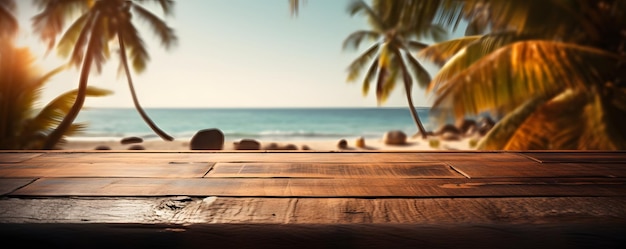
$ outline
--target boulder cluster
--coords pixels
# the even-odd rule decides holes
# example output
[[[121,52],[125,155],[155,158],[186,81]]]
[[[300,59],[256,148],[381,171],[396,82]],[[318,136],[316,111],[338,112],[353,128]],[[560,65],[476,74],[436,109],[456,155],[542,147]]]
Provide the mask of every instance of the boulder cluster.
[[[435,136],[444,141],[457,141],[467,137],[481,137],[485,135],[495,126],[496,122],[490,117],[482,117],[476,120],[472,119],[464,119],[459,121],[454,124],[444,124],[437,128],[436,130],[428,132],[427,136]],[[383,137],[383,142],[388,145],[405,145],[407,142],[407,136],[403,131],[397,130],[392,130],[385,133]]]
[[[455,141],[467,137],[473,137],[484,136],[495,126],[496,122],[492,119],[488,117],[482,117],[477,120],[469,119],[464,119],[459,121],[454,124],[444,124],[433,131],[429,131],[427,135],[431,136],[435,136],[444,141]],[[215,128],[210,128],[197,131],[190,140],[189,147],[192,150],[223,150],[225,138],[222,130]],[[235,150],[311,150],[308,146],[304,145],[300,148],[294,144],[288,143],[284,144],[270,143],[263,147],[259,141],[252,139],[242,139],[233,143]],[[407,134],[400,130],[391,130],[383,134],[383,143],[387,145],[406,145],[408,137]],[[128,150],[146,150],[141,144],[144,139],[132,136],[123,138],[120,142],[123,145],[129,145]],[[350,149],[347,139],[340,139],[337,143],[337,148],[343,150]],[[367,148],[364,137],[358,137],[355,141],[355,146],[359,148]],[[97,150],[111,150],[110,146],[102,145],[95,148]]]
[[[224,142],[225,138],[223,133],[221,130],[214,128],[204,129],[197,132],[192,137],[189,145],[191,150],[222,150],[224,147]],[[270,143],[263,147],[258,140],[245,138],[238,141],[233,142],[233,146],[235,150],[299,150],[297,149],[306,150],[310,150],[309,146],[304,145],[300,148],[293,144],[288,143],[286,144]]]
[[[130,145],[127,150],[145,150],[145,147],[140,144],[143,142],[143,139],[139,137],[133,136],[129,137],[126,137],[120,140],[120,144],[125,145]],[[105,145],[100,145],[94,148],[96,150],[109,150],[113,149],[109,146]]]

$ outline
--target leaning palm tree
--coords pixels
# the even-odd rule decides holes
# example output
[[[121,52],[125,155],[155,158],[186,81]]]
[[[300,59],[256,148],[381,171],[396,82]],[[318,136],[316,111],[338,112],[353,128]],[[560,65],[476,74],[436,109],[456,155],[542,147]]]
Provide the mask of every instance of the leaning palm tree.
[[[48,41],[50,48],[55,44],[57,35],[63,31],[64,20],[75,11],[79,11],[80,15],[65,32],[58,44],[59,54],[70,57],[70,63],[81,68],[78,92],[78,96],[72,108],[61,124],[51,135],[46,144],[46,148],[51,148],[76,117],[83,105],[85,98],[84,94],[88,83],[88,77],[92,67],[95,63],[97,72],[100,72],[102,65],[109,57],[109,42],[117,42],[120,49],[120,59],[122,67],[127,79],[135,107],[143,119],[153,131],[163,139],[170,141],[174,139],[155,125],[140,105],[134,89],[129,67],[129,59],[137,72],[141,72],[145,69],[149,56],[143,41],[132,21],[133,14],[146,21],[151,26],[164,47],[168,49],[175,44],[177,39],[173,30],[161,19],[134,1],[118,0],[97,1],[81,0],[36,0],[38,6],[44,10],[34,18],[33,24],[43,40]],[[171,14],[174,2],[170,0],[154,0],[159,3],[166,15]]]
[[[590,1],[580,0],[570,1],[548,0],[513,1],[466,1],[464,13],[472,20],[471,10],[479,6],[488,17],[489,32],[444,42],[422,50],[421,55],[443,65],[427,90],[436,95],[434,106],[447,106],[453,109],[457,117],[484,111],[497,111],[506,114],[481,142],[480,149],[626,149],[626,143],[626,89],[626,33],[626,1],[610,0]]]
[[[34,58],[28,48],[17,48],[8,40],[1,40],[0,45],[0,96],[4,96],[0,100],[0,149],[42,149],[48,135],[61,121],[68,112],[77,94],[76,90],[65,92],[54,99],[42,108],[37,106],[41,91],[48,80],[59,72],[65,69],[64,65],[42,75],[33,64]],[[67,131],[62,134],[61,143],[66,136],[76,134],[85,128],[85,124],[79,123],[72,123]],[[90,87],[86,89],[86,96],[104,96],[111,92],[104,90]]]
[[[419,86],[424,87],[432,80],[423,65],[410,52],[425,48],[429,45],[413,39],[432,38],[439,41],[447,33],[442,27],[433,23],[435,13],[439,6],[438,1],[391,1],[375,0],[372,7],[360,0],[350,2],[348,9],[351,15],[362,13],[367,16],[372,30],[360,30],[351,34],[344,40],[343,48],[358,48],[363,39],[370,39],[375,42],[349,65],[347,81],[351,82],[356,80],[361,75],[361,70],[369,64],[367,71],[364,76],[362,90],[364,95],[368,93],[372,81],[376,79],[376,95],[379,105],[385,102],[395,86],[399,75],[402,80],[410,112],[417,127],[423,138],[427,138],[427,133],[420,120],[413,103],[412,94],[413,81],[415,77]]]

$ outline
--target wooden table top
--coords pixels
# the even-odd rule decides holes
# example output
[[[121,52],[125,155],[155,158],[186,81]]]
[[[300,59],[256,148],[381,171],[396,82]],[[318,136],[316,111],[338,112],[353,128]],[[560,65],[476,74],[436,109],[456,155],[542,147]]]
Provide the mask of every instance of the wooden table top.
[[[442,151],[352,152],[180,151],[1,151],[0,159],[0,239],[18,241],[26,245],[66,248],[93,247],[96,239],[102,247],[122,247],[143,248],[166,245],[170,248],[195,248],[201,245],[234,248],[272,248],[297,246],[301,248],[340,247],[344,248],[391,247],[461,248],[503,245],[508,248],[550,247],[555,248],[618,248],[626,244],[626,151]],[[118,239],[106,240],[104,236],[114,236]]]

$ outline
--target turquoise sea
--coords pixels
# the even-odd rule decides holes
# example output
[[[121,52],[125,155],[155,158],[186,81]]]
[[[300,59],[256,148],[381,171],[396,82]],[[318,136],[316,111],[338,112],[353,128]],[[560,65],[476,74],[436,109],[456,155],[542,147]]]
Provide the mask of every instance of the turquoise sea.
[[[366,138],[380,138],[387,130],[401,130],[411,136],[418,131],[412,119],[408,108],[147,108],[146,112],[158,126],[177,140],[190,139],[198,130],[210,128],[217,128],[223,131],[227,140],[236,140],[244,138],[263,140],[285,141],[292,140],[323,140],[344,138],[348,139],[362,136]],[[148,128],[134,108],[93,108],[82,110],[76,121],[86,123],[88,128],[82,134],[68,138],[70,140],[118,140],[123,137],[130,136],[138,136],[147,140],[154,139],[160,139]],[[418,108],[418,113],[427,130],[433,130],[437,125],[429,115],[431,108]]]

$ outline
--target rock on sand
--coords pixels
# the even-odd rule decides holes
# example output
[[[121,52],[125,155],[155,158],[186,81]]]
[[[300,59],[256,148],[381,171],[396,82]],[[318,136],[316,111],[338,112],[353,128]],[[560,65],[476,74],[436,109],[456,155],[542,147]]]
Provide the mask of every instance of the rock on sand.
[[[191,138],[190,143],[190,150],[219,150],[223,149],[224,143],[224,135],[222,131],[214,128],[204,129],[199,131]]]
[[[243,139],[238,142],[233,142],[235,150],[259,150],[261,146],[259,142],[253,139]]]
[[[390,145],[404,145],[406,144],[407,136],[403,131],[397,130],[393,130],[386,132],[383,137],[383,140],[385,144]]]

